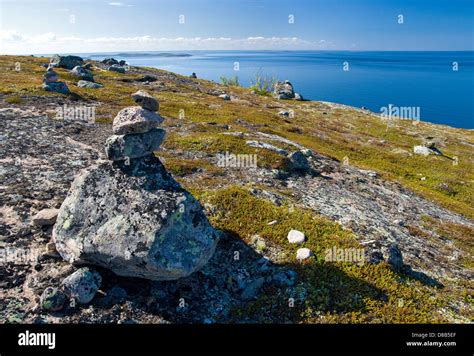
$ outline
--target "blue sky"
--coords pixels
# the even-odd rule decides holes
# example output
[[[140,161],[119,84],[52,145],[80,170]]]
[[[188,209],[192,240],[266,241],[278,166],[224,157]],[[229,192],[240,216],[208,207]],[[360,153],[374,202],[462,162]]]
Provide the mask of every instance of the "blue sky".
[[[91,0],[82,1],[38,0],[0,0],[1,21],[0,26],[1,53],[34,53],[165,50],[232,49],[289,49],[372,50],[474,50],[474,0],[230,0],[115,0],[111,1]],[[289,23],[290,15],[294,15],[294,23]],[[399,15],[403,15],[403,24],[399,24]]]

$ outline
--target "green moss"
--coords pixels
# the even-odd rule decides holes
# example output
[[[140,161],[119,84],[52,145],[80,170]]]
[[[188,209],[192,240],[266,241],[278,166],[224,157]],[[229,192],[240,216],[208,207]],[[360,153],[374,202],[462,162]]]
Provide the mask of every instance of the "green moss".
[[[434,287],[426,286],[405,276],[398,275],[385,263],[375,265],[367,263],[360,265],[348,262],[324,262],[325,251],[335,246],[345,248],[360,247],[351,232],[343,229],[339,225],[311,212],[286,205],[278,206],[254,196],[245,188],[232,186],[225,189],[209,192],[194,192],[200,199],[213,205],[215,213],[209,217],[213,225],[236,235],[248,243],[254,234],[280,247],[284,253],[284,258],[279,262],[299,272],[301,284],[294,288],[284,289],[268,288],[257,300],[233,311],[233,316],[237,322],[242,316],[251,314],[261,322],[347,322],[426,323],[441,322],[445,320],[437,310],[451,302],[443,296],[443,292]],[[297,262],[295,258],[296,247],[287,243],[287,235],[290,229],[298,229],[306,234],[306,242],[302,245],[311,249],[315,253],[316,258],[303,263]],[[294,298],[294,307],[289,306],[289,298]],[[268,222],[278,220],[277,224],[269,226]]]

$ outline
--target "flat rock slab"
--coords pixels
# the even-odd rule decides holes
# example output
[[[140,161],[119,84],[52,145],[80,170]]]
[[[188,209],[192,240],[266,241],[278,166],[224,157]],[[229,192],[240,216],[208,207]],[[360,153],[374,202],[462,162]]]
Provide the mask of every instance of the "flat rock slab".
[[[214,252],[218,238],[218,234],[209,223],[200,204],[169,175],[159,160],[152,155],[141,159],[131,160],[127,166],[124,162],[104,162],[78,175],[72,185],[69,194],[63,203],[53,233],[53,240],[60,255],[71,263],[87,263],[108,268],[118,275],[144,278],[154,280],[175,280],[189,275],[206,264]]]
[[[163,141],[165,136],[165,131],[161,129],[153,129],[148,132],[139,134],[119,135],[115,135],[111,136],[107,139],[105,148],[108,159],[115,161],[120,160],[126,160],[132,158],[137,158],[146,156],[152,154],[152,152],[158,149]]]
[[[118,135],[123,135],[137,133],[144,133],[158,126],[163,122],[163,118],[156,113],[138,106],[133,107],[128,107],[121,110],[114,119],[113,124],[113,132]]]

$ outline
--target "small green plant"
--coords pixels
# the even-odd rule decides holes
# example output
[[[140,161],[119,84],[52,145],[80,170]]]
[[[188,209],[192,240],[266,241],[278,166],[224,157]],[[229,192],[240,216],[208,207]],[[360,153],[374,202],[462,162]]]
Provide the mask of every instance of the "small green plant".
[[[230,78],[224,77],[226,76],[221,76],[220,79],[221,84],[228,86],[240,86],[240,85],[239,81],[238,76],[228,77]]]
[[[257,72],[251,86],[250,85],[250,89],[254,90],[256,94],[263,95],[269,95],[272,91],[275,85],[278,81],[279,80],[275,77],[270,77],[265,75],[264,75],[261,71]]]

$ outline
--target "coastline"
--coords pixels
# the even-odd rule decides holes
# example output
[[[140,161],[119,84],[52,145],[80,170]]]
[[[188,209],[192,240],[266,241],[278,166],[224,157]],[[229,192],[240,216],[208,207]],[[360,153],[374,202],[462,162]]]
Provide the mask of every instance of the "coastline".
[[[29,265],[2,272],[8,276],[5,300],[21,300],[0,311],[3,320],[35,323],[44,318],[57,323],[115,323],[130,320],[153,323],[342,323],[470,323],[473,308],[463,292],[473,290],[469,277],[472,249],[469,240],[474,234],[474,208],[470,199],[474,189],[473,132],[424,122],[416,124],[401,119],[391,126],[365,110],[332,103],[276,99],[273,95],[257,95],[247,88],[223,85],[151,68],[133,66],[123,73],[110,70],[107,64],[85,60],[99,88],[80,87],[78,79],[69,69],[53,68],[69,89],[70,95],[42,89],[47,58],[0,56],[0,66],[10,69],[1,73],[0,102],[0,122],[4,139],[1,143],[5,202],[0,218],[7,234],[1,246],[42,252],[51,238],[51,229],[32,226],[32,217],[45,208],[60,208],[76,175],[105,158],[104,143],[112,133],[112,121],[119,111],[136,104],[130,95],[142,89],[158,100],[166,138],[155,155],[178,182],[198,200],[213,227],[223,232],[223,238],[207,268],[179,281],[157,282],[118,276],[107,270],[100,270],[108,295],[121,288],[120,300],[98,294],[89,308],[70,308],[49,314],[36,307],[45,288],[57,284],[76,268],[50,251],[43,252],[37,268]],[[362,250],[366,259],[357,264],[324,259],[333,248]],[[296,246],[287,242],[291,230],[303,232],[307,238],[303,247],[311,252],[305,261],[297,259]],[[445,155],[417,155],[413,146],[425,144],[429,138]],[[253,167],[237,167],[227,160],[230,155],[254,156]],[[192,301],[185,314],[176,309],[176,295]],[[95,119],[88,122],[76,114],[81,109],[91,109]],[[286,301],[291,296],[301,296],[293,310],[288,311]],[[235,251],[242,251],[239,263],[230,258]],[[296,152],[305,164],[295,165]],[[227,158],[224,164],[218,164],[222,154]],[[235,283],[244,275],[242,288]],[[58,117],[58,110],[70,115]],[[21,69],[17,71],[14,64],[21,62]],[[262,258],[270,261],[262,267]]]

